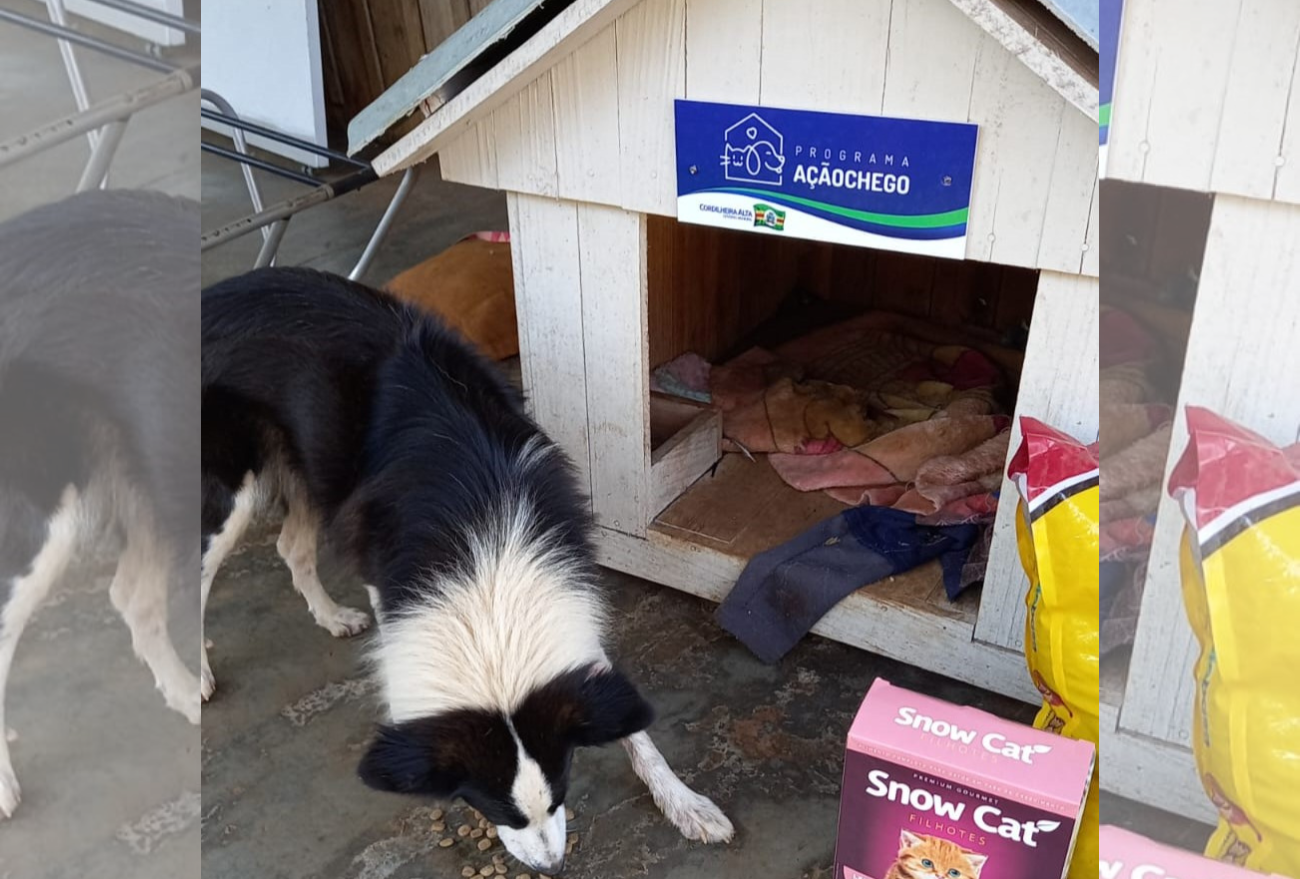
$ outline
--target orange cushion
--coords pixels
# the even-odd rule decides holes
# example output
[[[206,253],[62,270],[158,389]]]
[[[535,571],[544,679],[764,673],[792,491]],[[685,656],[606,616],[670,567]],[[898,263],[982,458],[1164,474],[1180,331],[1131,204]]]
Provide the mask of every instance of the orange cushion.
[[[509,242],[495,242],[472,238],[457,243],[443,252],[399,274],[386,285],[386,290],[406,302],[440,316],[490,358],[500,360],[516,356],[519,350],[511,255]]]

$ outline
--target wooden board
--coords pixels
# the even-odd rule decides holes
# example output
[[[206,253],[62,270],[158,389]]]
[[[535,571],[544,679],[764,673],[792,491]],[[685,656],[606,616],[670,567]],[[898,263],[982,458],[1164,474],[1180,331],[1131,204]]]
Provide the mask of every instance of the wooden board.
[[[1206,192],[1213,191],[1300,204],[1300,112],[1300,6],[1268,0],[1233,0],[1189,6],[1174,0],[1152,0],[1127,6],[1121,35],[1107,175],[1120,179]]]
[[[636,0],[576,0],[521,47],[454,97],[409,133],[374,159],[374,168],[382,177],[427,160],[449,142],[456,139],[477,120],[490,113],[525,86],[616,19],[635,4]],[[357,130],[368,132],[384,130],[389,123],[360,125]],[[392,114],[385,110],[376,118],[386,118]],[[358,134],[360,139],[374,134]]]
[[[619,144],[618,70],[615,25],[610,25],[555,66],[552,71],[559,193],[570,200],[612,205],[621,204],[622,172]],[[504,149],[513,148],[508,142]]]
[[[630,210],[668,215],[676,215],[675,129],[673,101],[685,95],[686,71],[685,36],[685,0],[643,0],[620,18],[616,27],[617,51],[618,119],[620,160],[623,168],[620,204]]]
[[[688,60],[685,97],[693,100],[745,104],[759,104],[763,49],[763,0],[686,0],[686,56]],[[727,33],[727,43],[724,51],[719,50],[716,34]]]
[[[884,86],[883,111],[885,115],[946,121],[967,119],[970,106],[970,88],[984,34],[961,10],[950,2],[895,2],[889,25],[889,65]]]
[[[649,514],[653,518],[681,496],[700,477],[722,458],[722,414],[710,407],[660,394],[652,394],[650,399],[651,443],[650,501]]]
[[[816,522],[840,512],[844,506],[819,493],[804,495],[784,485],[764,461],[751,462],[738,455],[727,455],[712,476],[707,475],[655,520],[644,541],[603,528],[596,537],[600,563],[719,603],[729,592],[750,556],[798,535]],[[947,602],[937,562],[878,583],[868,584],[841,602],[814,627],[812,632],[1035,704],[1039,700],[1026,672],[1023,654],[976,643],[972,639],[977,598],[969,593],[956,603]]]
[[[1098,428],[1099,365],[1098,332],[1100,314],[1097,280],[1084,277],[1043,272],[1040,279],[1017,402],[1009,455],[1013,455],[1020,441],[1019,418],[1027,414],[1087,442],[1096,440]],[[1024,602],[1029,585],[1020,563],[1015,538],[1016,488],[1004,478],[976,633],[977,639],[1003,647],[1019,649],[1023,644],[1025,611]]]
[[[981,45],[970,102],[970,120],[981,125],[968,231],[966,258],[1029,267],[1038,266],[1044,222],[1062,222],[1062,217],[1048,217],[1044,209],[1051,191],[1059,133],[1068,107],[1062,99],[991,38],[986,36]],[[1073,173],[1087,172],[1091,183],[1097,149],[1089,143],[1088,164],[1080,165],[1082,153],[1064,160]],[[1075,206],[1078,217],[1086,216],[1087,200]]]
[[[1095,123],[1099,117],[1099,59],[1095,50],[1088,46],[1038,3],[1031,0],[951,0],[963,11],[1014,57],[1058,95]]]
[[[1116,659],[1112,657],[1103,657],[1100,666],[1100,701],[1102,705],[1106,705],[1117,711],[1123,703],[1124,689],[1128,674],[1129,665],[1127,655],[1121,659]]]
[[[1079,173],[1075,164],[1080,154],[1093,149],[1098,137],[1097,123],[1080,114],[1067,112],[1062,117],[1047,194],[1036,264],[1043,269],[1064,273],[1097,275],[1097,271],[1086,272],[1082,263],[1087,255],[1090,214],[1077,210],[1078,204],[1090,203],[1098,185],[1098,175],[1095,166],[1090,173]]]
[[[791,3],[786,0],[764,0],[762,15],[763,42],[761,72],[760,103],[769,106],[838,112],[879,115],[883,102],[890,29],[891,0],[820,0],[814,3]]]
[[[469,0],[419,0],[426,51],[430,51],[442,43],[472,18]]]
[[[591,450],[588,435],[587,400],[587,365],[584,357],[582,321],[573,318],[583,314],[582,279],[580,263],[577,205],[528,195],[511,194],[507,197],[518,317],[521,364],[530,414],[569,456],[578,470],[583,491],[591,491]]]
[[[1094,184],[1089,215],[1088,227],[1080,267],[1080,273],[1093,277],[1100,277],[1101,243],[1101,224],[1100,220],[1101,206],[1101,179],[1099,174]]]
[[[495,132],[495,142],[490,145],[496,154],[497,170],[497,184],[501,189],[544,195],[556,195],[558,188],[557,159],[552,100],[552,81],[549,72],[531,83],[496,110],[491,118]],[[498,143],[510,143],[513,148],[506,150],[497,149]]]
[[[498,183],[497,145],[495,118],[489,115],[468,128],[462,136],[447,146],[439,156],[440,173],[444,180],[495,189]]]
[[[1103,703],[1101,710],[1101,786],[1108,792],[1207,824],[1215,824],[1216,814],[1199,781],[1191,751],[1152,739],[1125,732],[1117,728],[1118,718],[1114,707]]]
[[[645,217],[616,208],[576,203],[581,281],[581,349],[586,371],[586,432],[591,458],[591,496],[597,524],[630,534],[643,536],[649,517],[650,426],[648,345],[646,311]]]
[[[1300,238],[1300,206],[1219,195],[1215,200],[1187,351],[1165,479],[1187,444],[1184,406],[1203,405],[1281,444],[1293,443],[1300,434],[1300,350],[1300,256],[1294,245]],[[1183,522],[1175,501],[1165,496],[1159,510],[1121,722],[1124,731],[1178,744],[1189,742],[1195,689],[1192,671],[1196,650],[1182,604],[1178,566],[1178,548]]]
[[[367,0],[374,52],[377,56],[384,86],[393,84],[411,69],[426,52],[420,4],[411,0]]]

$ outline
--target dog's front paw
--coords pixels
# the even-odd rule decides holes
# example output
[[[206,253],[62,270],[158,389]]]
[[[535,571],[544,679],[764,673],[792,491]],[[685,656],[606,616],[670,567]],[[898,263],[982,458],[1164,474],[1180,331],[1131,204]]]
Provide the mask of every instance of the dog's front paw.
[[[0,770],[0,818],[9,818],[13,816],[21,800],[21,790],[16,776],[10,766],[2,766]]]
[[[346,607],[337,607],[332,613],[318,618],[319,624],[337,638],[343,638],[357,635],[369,628],[371,621],[369,615],[361,611]]]
[[[730,842],[734,835],[734,828],[731,822],[719,807],[708,798],[689,790],[681,801],[673,804],[667,811],[667,817],[687,839],[708,843],[723,843]]]

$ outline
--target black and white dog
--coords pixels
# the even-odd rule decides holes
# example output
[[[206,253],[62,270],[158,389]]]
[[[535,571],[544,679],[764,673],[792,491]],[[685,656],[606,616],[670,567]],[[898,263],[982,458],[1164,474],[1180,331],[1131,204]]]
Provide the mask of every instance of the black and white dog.
[[[199,407],[195,392],[200,376],[197,341],[200,322],[199,205],[146,191],[95,191],[36,209],[0,225],[0,818],[12,816],[21,796],[4,731],[4,693],[18,641],[30,619],[77,556],[106,545],[117,551],[117,567],[109,598],[130,627],[135,653],[148,664],[168,705],[197,725],[200,721],[199,680],[178,656],[168,632],[168,593],[188,579],[197,623],[198,515]]]
[[[380,626],[372,657],[388,714],[359,769],[364,782],[378,789],[445,799],[461,797],[495,823],[507,850],[539,872],[556,873],[563,864],[566,841],[564,805],[573,750],[620,740],[659,807],[688,839],[729,841],[733,825],[710,800],[692,791],[673,773],[646,733],[652,709],[611,662],[606,649],[606,614],[589,539],[589,511],[566,457],[524,413],[522,397],[480,356],[438,322],[381,293],[337,277],[304,269],[264,269],[204,290],[202,320],[204,602],[221,560],[233,549],[260,504],[281,497],[287,514],[277,546],[317,622],[337,636],[359,632],[369,622],[361,612],[337,606],[324,591],[316,572],[317,529],[324,527],[365,579]],[[204,697],[215,685],[204,655]]]

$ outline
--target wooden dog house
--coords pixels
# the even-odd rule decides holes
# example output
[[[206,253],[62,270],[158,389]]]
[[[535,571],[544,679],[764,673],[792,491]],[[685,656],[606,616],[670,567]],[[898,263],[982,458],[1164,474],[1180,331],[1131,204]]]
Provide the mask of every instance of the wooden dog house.
[[[1203,250],[1165,479],[1188,441],[1182,411],[1187,404],[1209,407],[1284,446],[1300,439],[1300,154],[1300,7],[1284,2],[1229,2],[1172,6],[1152,0],[1125,0],[1106,177],[1132,184],[1181,191],[1183,199],[1208,201],[1208,227],[1192,245]],[[1179,579],[1178,548],[1184,517],[1167,495],[1160,506],[1131,663],[1120,676],[1103,673],[1102,716],[1104,788],[1191,817],[1212,822],[1215,813],[1198,780],[1190,747],[1195,688],[1193,669],[1197,649],[1186,618]]]
[[[497,0],[472,28],[450,39],[352,125],[355,149],[423,103],[428,117],[374,161],[382,175],[437,156],[446,179],[507,192],[524,381],[535,417],[577,461],[590,488],[603,564],[718,602],[730,590],[747,559],[843,508],[819,494],[801,495],[736,454],[719,463],[720,416],[650,394],[650,370],[684,350],[718,355],[771,313],[794,284],[824,297],[850,287],[857,307],[888,307],[945,324],[976,323],[994,331],[1029,323],[1017,408],[1090,441],[1097,436],[1098,288],[1097,55],[1043,5],[1021,0],[575,0],[456,95],[439,92],[476,51],[538,4]],[[979,130],[965,260],[944,260],[678,224],[675,180],[674,99],[679,99],[978,124]],[[1026,582],[1015,551],[1012,502],[1000,508],[988,576],[982,591],[950,605],[932,567],[861,589],[825,617],[814,632],[1035,703],[1022,652]]]

